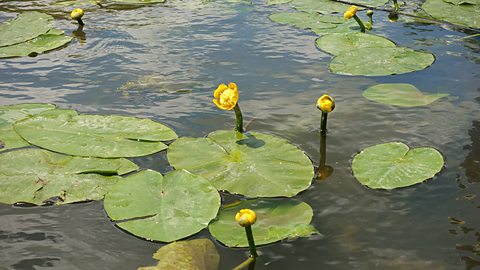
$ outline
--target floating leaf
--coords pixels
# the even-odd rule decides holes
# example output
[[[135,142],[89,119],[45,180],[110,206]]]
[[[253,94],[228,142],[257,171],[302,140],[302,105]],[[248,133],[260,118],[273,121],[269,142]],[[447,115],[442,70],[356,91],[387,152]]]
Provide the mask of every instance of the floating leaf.
[[[108,116],[96,115],[78,115],[73,111],[53,110],[15,123],[14,127],[15,131],[30,143],[53,151],[77,156],[116,157],[130,157],[148,155],[166,149],[166,145],[161,142],[171,140],[177,137],[174,131],[163,125],[148,119],[142,119],[131,117],[112,115]]]
[[[0,202],[10,204],[17,202],[27,202],[35,204],[44,204],[47,200],[57,197],[55,204],[61,204],[81,201],[102,199],[107,189],[121,178],[117,176],[106,176],[95,173],[101,173],[107,175],[120,175],[139,169],[135,164],[125,159],[105,159],[76,157],[63,155],[40,149],[33,149],[29,148],[0,154]]]
[[[341,3],[336,1],[330,0],[293,0],[291,3],[295,9],[311,13],[321,13],[325,14],[334,13],[344,13],[348,9],[349,5]],[[361,6],[363,5],[373,7],[378,7],[383,5],[389,1],[387,0],[358,0],[354,2]]]
[[[178,270],[217,270],[219,265],[220,257],[214,245],[210,239],[197,239],[186,241],[180,241],[171,243],[160,248],[153,256],[154,259],[159,260],[159,263],[155,266],[137,268],[137,270],[159,270],[163,269]]]
[[[374,189],[391,189],[409,186],[419,183],[431,178],[441,170],[444,163],[443,156],[436,149],[425,147],[409,149],[408,145],[398,142],[392,142],[381,144],[366,148],[353,158],[352,167],[354,175],[360,183]]]
[[[137,236],[151,240],[169,242],[184,238],[198,232],[207,226],[210,221],[216,216],[220,205],[220,196],[214,187],[201,177],[190,173],[184,170],[169,172],[164,178],[160,173],[149,170],[145,170],[128,177],[114,186],[106,196],[104,204],[106,212],[112,220],[118,221],[117,226]]]
[[[451,23],[474,28],[480,28],[480,1],[458,1],[430,0],[426,0],[422,6],[425,11],[434,18],[447,21]]]
[[[217,189],[245,195],[249,197],[260,197],[293,196],[309,187],[313,176],[313,166],[308,157],[299,149],[285,140],[274,136],[253,132],[243,134],[232,131],[216,131],[209,134],[207,138],[181,138],[171,144],[167,154],[170,164],[178,169],[185,169],[202,176],[209,180]]]
[[[119,3],[130,4],[150,4],[159,3],[163,3],[167,0],[114,0],[113,2]]]
[[[4,47],[0,47],[0,58],[30,56],[33,54],[38,54],[52,50],[56,49],[69,43],[72,39],[72,37],[63,35],[49,34],[43,34],[29,41],[9,46]]]
[[[7,46],[15,44],[24,42],[32,39],[40,35],[47,33],[53,26],[53,17],[47,14],[42,13],[33,11],[34,12],[27,12],[20,14],[17,18],[5,22],[0,25],[0,47]]]
[[[317,230],[310,224],[313,214],[312,208],[307,204],[298,200],[292,199],[285,199],[281,200],[275,199],[256,199],[241,202],[221,209],[218,216],[209,226],[210,233],[219,241],[230,247],[248,247],[248,242],[246,237],[244,228],[239,225],[235,220],[236,213],[241,209],[251,209],[255,211],[257,216],[257,222],[251,226],[256,245],[263,245],[289,238],[302,237],[307,237],[313,234],[319,234]]]
[[[15,121],[23,119],[42,112],[48,110],[54,109],[55,105],[51,104],[31,103],[26,103],[24,104],[10,105],[0,106],[0,138],[1,144],[0,151],[3,151],[9,149],[27,146],[30,144],[18,135],[13,129],[13,124]]]
[[[333,55],[336,55],[347,52],[357,49],[361,49],[368,52],[377,48],[392,48],[396,47],[395,43],[386,38],[379,36],[357,32],[355,33],[334,33],[322,36],[316,40],[316,44],[318,48]]]
[[[326,28],[332,28],[336,27],[335,24],[340,24],[345,21],[339,17],[334,16],[326,15],[313,14],[304,12],[282,12],[280,13],[275,13],[270,15],[269,17],[272,21],[284,24],[288,24],[293,25],[299,28],[307,29]]]
[[[407,73],[424,69],[431,65],[435,59],[433,55],[429,53],[416,51],[406,48],[398,47],[396,48],[378,48],[367,50],[353,50],[349,52],[342,53],[333,58],[333,59],[329,66],[330,70],[335,73],[349,75],[378,76]]]
[[[363,96],[368,99],[381,103],[392,105],[407,107],[424,106],[429,104],[441,98],[450,95],[441,93],[435,94],[425,95],[413,85],[409,84],[403,84],[399,83],[397,84],[380,84],[370,87],[363,92]]]
[[[266,3],[269,5],[275,5],[288,3],[292,1],[293,0],[270,0]]]

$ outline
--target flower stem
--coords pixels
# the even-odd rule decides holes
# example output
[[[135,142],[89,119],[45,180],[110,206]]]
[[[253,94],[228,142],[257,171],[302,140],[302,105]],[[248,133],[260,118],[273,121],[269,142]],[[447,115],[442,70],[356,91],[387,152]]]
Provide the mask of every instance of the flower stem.
[[[325,135],[327,131],[327,119],[328,113],[322,112],[321,119],[321,125],[320,129],[321,135]]]
[[[243,133],[244,132],[243,127],[243,117],[239,106],[238,104],[238,102],[234,108],[235,113],[236,117],[236,128],[235,130],[241,133]]]
[[[249,257],[239,265],[232,269],[235,270],[241,270],[247,267],[247,265],[249,270],[253,270],[254,269],[256,260],[252,257]]]
[[[84,26],[85,25],[82,20],[83,19],[79,18],[77,20],[80,26]]]
[[[399,10],[399,6],[397,0],[393,0],[394,6],[394,11],[396,14]]]
[[[246,226],[245,229],[249,245],[250,251],[250,256],[255,260],[258,256],[255,245],[252,231],[251,226]]]
[[[365,26],[358,16],[356,15],[357,14],[353,15],[353,18],[356,20],[360,27],[361,31],[361,32],[365,32]]]

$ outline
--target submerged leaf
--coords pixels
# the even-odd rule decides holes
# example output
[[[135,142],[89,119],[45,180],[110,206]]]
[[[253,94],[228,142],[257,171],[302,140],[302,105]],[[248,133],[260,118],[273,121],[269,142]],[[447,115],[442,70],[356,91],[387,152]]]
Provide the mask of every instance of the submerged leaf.
[[[104,176],[108,175],[121,175],[139,169],[135,164],[125,159],[107,159],[76,157],[59,154],[44,150],[28,148],[0,154],[0,202],[10,204],[18,202],[27,202],[40,205],[52,198],[56,198],[52,203],[61,204],[81,201],[102,199],[107,189],[121,178],[117,176]]]
[[[352,164],[352,169],[354,175],[360,183],[374,189],[391,189],[409,186],[419,183],[431,178],[441,170],[444,163],[443,156],[436,149],[425,147],[409,149],[408,145],[398,142],[391,142],[389,143],[381,144],[366,148],[354,157]]]
[[[174,140],[177,136],[173,130],[161,124],[148,119],[142,119],[131,117],[112,115],[107,116],[97,115],[78,115],[75,111],[63,110],[53,110],[15,123],[14,128],[23,138],[32,144],[57,152],[79,156],[114,157],[131,157],[151,154],[166,149],[166,145],[160,141]]]
[[[407,107],[422,106],[427,105],[441,98],[450,95],[441,93],[435,94],[425,95],[413,85],[409,84],[403,84],[399,83],[397,84],[380,84],[370,87],[363,92],[363,96],[368,99],[381,103],[392,105]]]
[[[144,267],[139,268],[136,270],[159,270],[163,269],[176,270],[217,270],[219,265],[220,257],[214,245],[210,239],[197,239],[186,241],[182,241],[174,242],[164,246],[157,250],[157,252],[153,254],[153,258],[160,261],[156,266]]]
[[[34,11],[30,12],[26,12],[21,14],[16,18],[5,22],[0,25],[0,47],[7,46],[27,41],[46,33],[53,27],[53,17],[47,14],[42,13]]]
[[[239,225],[234,218],[237,212],[241,209],[251,209],[256,212],[257,221],[251,226],[256,245],[263,245],[289,238],[303,237],[307,237],[313,234],[319,234],[317,230],[310,224],[313,214],[312,208],[307,204],[298,200],[292,199],[256,199],[241,202],[230,206],[223,207],[220,211],[218,216],[209,226],[210,233],[219,241],[230,247],[248,247],[248,242],[246,237],[244,228]]]
[[[358,49],[342,53],[334,57],[329,66],[330,70],[335,73],[349,75],[378,76],[407,73],[424,69],[433,64],[435,57],[430,53],[416,51],[406,48],[399,47],[395,48],[377,48],[365,50]]]
[[[156,171],[146,170],[132,175],[115,185],[105,197],[104,207],[111,220],[118,221],[117,226],[137,236],[151,240],[169,242],[181,239],[196,233],[206,227],[211,220],[216,217],[220,204],[220,197],[217,191],[203,178],[183,170],[170,172],[164,177]]]
[[[33,103],[24,103],[26,104],[21,104],[0,106],[0,148],[0,152],[9,149],[21,147],[31,145],[21,137],[14,131],[13,126],[13,122],[29,117],[47,110],[51,110],[55,108],[55,105],[51,104]]]
[[[313,176],[313,166],[309,158],[299,149],[285,140],[274,136],[253,132],[243,134],[232,131],[216,131],[209,134],[207,138],[181,138],[171,144],[167,154],[170,164],[177,169],[185,169],[204,177],[214,186],[218,189],[251,197],[260,197],[293,196],[309,187]]]

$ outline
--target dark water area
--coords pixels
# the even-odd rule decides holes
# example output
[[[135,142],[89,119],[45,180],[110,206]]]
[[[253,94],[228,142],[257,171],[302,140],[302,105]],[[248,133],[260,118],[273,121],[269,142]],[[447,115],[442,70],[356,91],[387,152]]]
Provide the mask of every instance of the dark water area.
[[[433,65],[423,70],[406,74],[376,77],[336,75],[327,70],[332,56],[315,48],[316,34],[270,21],[267,15],[290,9],[286,6],[269,6],[263,1],[255,1],[251,4],[215,1],[205,5],[171,1],[165,4],[135,7],[113,6],[86,8],[85,27],[67,47],[34,57],[0,59],[0,105],[34,102],[54,103],[63,108],[72,108],[82,113],[131,115],[159,121],[174,129],[179,136],[201,137],[216,129],[233,129],[235,120],[232,112],[219,110],[212,102],[213,92],[218,84],[233,81],[239,86],[241,106],[248,129],[285,138],[306,152],[316,166],[319,161],[319,129],[320,113],[315,106],[316,99],[326,92],[335,98],[336,108],[329,117],[326,163],[334,169],[332,175],[325,180],[314,180],[311,187],[295,197],[311,205],[314,211],[312,224],[324,235],[283,241],[261,247],[256,269],[480,269],[480,37],[471,37],[463,30],[446,25],[418,22],[406,18],[395,23],[389,22],[386,13],[376,12],[374,33],[387,37],[399,45],[433,53],[436,59]],[[0,204],[0,269],[132,269],[156,263],[150,256],[163,244],[142,240],[115,227],[104,211],[102,201],[50,207],[20,207]],[[367,146],[398,140],[412,147],[427,146],[437,148],[445,156],[445,167],[434,178],[417,185],[393,190],[372,190],[361,185],[352,175],[351,164],[354,155]],[[410,83],[426,93],[447,93],[451,95],[427,106],[404,108],[375,103],[361,96],[364,89],[379,83]],[[50,1],[0,1],[0,22],[15,17],[18,11],[43,10],[56,17],[56,27],[72,35],[78,26],[67,18],[71,7],[53,7]],[[219,269],[231,269],[245,259],[248,249],[229,249],[215,242],[221,257]],[[154,155],[131,159],[142,167],[164,172],[171,170],[163,152]],[[211,237],[207,229],[190,238]]]

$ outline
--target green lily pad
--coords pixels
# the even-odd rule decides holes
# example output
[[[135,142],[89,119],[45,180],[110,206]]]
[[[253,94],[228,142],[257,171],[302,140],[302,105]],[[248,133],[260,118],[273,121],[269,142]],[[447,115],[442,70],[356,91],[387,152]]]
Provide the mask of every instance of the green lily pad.
[[[78,115],[75,111],[63,110],[52,110],[17,122],[13,126],[17,133],[30,143],[56,152],[79,156],[92,156],[109,158],[116,157],[131,157],[148,155],[168,148],[162,141],[174,140],[177,136],[173,130],[161,124],[148,119],[142,119],[131,117],[112,115],[107,116],[97,115]]]
[[[26,202],[40,205],[52,198],[56,197],[55,204],[62,204],[82,201],[102,199],[107,189],[122,178],[114,175],[121,175],[139,169],[134,163],[125,159],[105,159],[76,157],[63,155],[40,149],[29,148],[0,154],[0,202],[10,204],[18,202]]]
[[[440,172],[444,164],[443,156],[436,149],[425,147],[409,149],[408,145],[398,142],[392,142],[381,144],[366,148],[354,157],[352,164],[352,169],[354,175],[360,183],[374,189],[391,189],[410,186],[425,181]]]
[[[248,242],[246,237],[244,228],[239,225],[235,220],[236,213],[241,209],[251,209],[256,212],[257,219],[256,223],[251,226],[256,246],[263,245],[279,241],[284,239],[300,237],[307,237],[313,234],[320,234],[310,223],[313,215],[313,209],[307,204],[298,200],[292,199],[285,199],[281,200],[275,199],[256,199],[254,200],[243,201],[238,204],[227,206],[221,209],[218,216],[209,226],[210,233],[219,241],[229,247],[248,247]]]
[[[117,221],[117,226],[137,236],[151,240],[166,242],[176,241],[196,233],[206,227],[211,220],[216,217],[220,204],[220,196],[214,187],[201,177],[184,170],[169,172],[164,178],[160,173],[149,170],[145,170],[128,177],[114,186],[105,197],[104,207],[111,220]]]
[[[357,49],[368,50],[368,51],[375,50],[375,48],[392,48],[396,47],[395,43],[388,39],[380,36],[357,32],[355,33],[336,33],[325,35],[321,37],[316,40],[316,44],[318,48],[333,55],[337,55]]]
[[[299,12],[281,12],[272,14],[269,17],[272,21],[284,24],[288,24],[301,29],[309,29],[318,35],[323,35],[333,33],[345,33],[355,31],[359,31],[359,27],[357,23],[353,20],[349,20],[345,21],[342,16],[336,15],[324,15],[315,13]]]
[[[27,12],[20,14],[17,18],[5,22],[0,25],[0,47],[7,46],[15,44],[24,42],[32,39],[40,35],[47,33],[53,26],[53,17],[47,14],[42,13],[33,11],[34,12]]]
[[[14,131],[13,126],[14,122],[34,115],[42,112],[48,110],[54,109],[55,105],[51,104],[29,103],[31,104],[25,103],[26,104],[21,104],[0,106],[0,140],[2,145],[0,148],[0,152],[9,149],[27,146],[31,145],[21,137]]]
[[[288,3],[292,1],[293,0],[270,0],[266,3],[269,5],[275,5]]]
[[[43,34],[33,39],[22,43],[4,47],[0,47],[0,58],[17,57],[25,56],[29,56],[42,53],[56,49],[65,45],[71,41],[72,37],[61,34],[60,35],[54,34]]]
[[[297,27],[303,29],[315,29],[334,28],[336,27],[334,23],[320,21],[321,15],[308,13],[304,12],[283,12],[279,13],[271,14],[269,17],[272,21],[284,24],[289,24]]]
[[[170,164],[177,169],[185,169],[204,177],[214,186],[218,189],[251,197],[260,197],[293,196],[309,187],[313,177],[313,166],[309,158],[299,149],[285,140],[274,136],[253,132],[243,134],[232,131],[216,131],[209,134],[207,138],[181,138],[170,145],[167,155]]]
[[[220,257],[213,242],[208,239],[203,238],[186,241],[180,241],[171,243],[160,248],[153,256],[154,259],[159,260],[159,263],[155,266],[137,268],[137,270],[160,270],[164,269],[177,270],[217,270],[219,265]]]
[[[331,0],[293,0],[291,3],[295,9],[311,13],[320,13],[324,14],[335,13],[343,13],[347,10],[350,5]],[[373,7],[378,7],[383,5],[389,1],[387,0],[356,0],[355,4],[368,6]]]
[[[423,10],[436,19],[443,20],[455,24],[475,28],[480,28],[480,5],[479,1],[457,1],[431,0],[426,0],[422,6]]]
[[[167,1],[165,0],[114,0],[113,2],[119,3],[132,4],[146,4],[163,3]]]
[[[425,106],[441,98],[450,95],[448,94],[439,93],[435,94],[425,95],[413,85],[409,84],[403,84],[399,83],[397,84],[380,84],[370,87],[363,92],[363,96],[368,99],[381,103],[386,104],[406,107]]]
[[[395,48],[378,48],[366,50],[354,50],[342,53],[333,58],[329,66],[330,70],[335,73],[347,75],[381,76],[396,74],[401,74],[421,70],[426,68],[434,62],[435,58],[431,53],[415,51],[407,48],[399,47]]]

